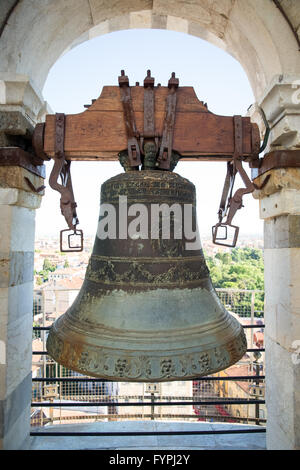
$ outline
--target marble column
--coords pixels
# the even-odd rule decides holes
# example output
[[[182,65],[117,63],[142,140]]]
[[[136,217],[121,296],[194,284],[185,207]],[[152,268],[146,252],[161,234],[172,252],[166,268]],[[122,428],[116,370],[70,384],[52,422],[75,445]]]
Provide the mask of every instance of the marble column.
[[[277,168],[269,171],[254,181],[260,186],[269,174],[269,180],[262,190],[254,192],[254,196],[260,200],[260,216],[264,221],[265,304],[266,387],[267,423],[267,449],[300,449],[300,168]],[[271,133],[267,151],[280,150],[300,150],[300,80],[278,76],[268,88],[260,104],[265,112],[271,128]]]
[[[40,205],[42,196],[32,192],[24,178],[27,177],[36,188],[43,184],[43,179],[27,170],[17,166],[0,166],[0,449],[17,449],[26,447],[29,438],[30,424],[32,341],[32,324],[34,243],[35,223],[35,211]]]

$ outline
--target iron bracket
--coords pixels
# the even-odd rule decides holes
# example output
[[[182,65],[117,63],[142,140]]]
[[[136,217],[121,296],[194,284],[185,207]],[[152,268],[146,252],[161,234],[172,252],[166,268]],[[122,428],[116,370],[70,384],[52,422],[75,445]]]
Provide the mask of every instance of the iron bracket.
[[[155,79],[151,75],[151,71],[147,69],[147,75],[144,80],[144,128],[143,133],[140,133],[140,151],[144,156],[144,143],[145,139],[151,139],[154,141],[157,154],[159,147],[159,135],[155,131],[155,102],[154,85]]]
[[[145,139],[153,139],[155,144],[158,155],[156,165],[159,169],[170,170],[172,151],[174,126],[176,114],[176,91],[179,85],[179,79],[175,77],[175,73],[173,72],[168,82],[169,92],[166,101],[166,110],[161,141],[159,145],[159,136],[155,131],[155,107],[154,84],[154,79],[151,75],[151,71],[147,70],[147,75],[144,81],[144,129],[142,134],[138,132],[136,126],[128,78],[125,74],[124,70],[121,70],[121,75],[118,79],[121,92],[121,99],[123,107],[125,124],[128,144],[128,165],[135,168],[141,164],[141,154],[145,154],[143,148]]]
[[[173,135],[176,113],[176,103],[177,99],[176,92],[179,85],[179,79],[175,77],[175,72],[172,72],[171,78],[168,82],[169,93],[166,100],[166,111],[163,130],[162,138],[159,153],[157,165],[159,169],[170,170],[170,165],[172,152],[173,142]]]
[[[18,166],[23,168],[27,170],[31,173],[45,179],[46,175],[45,170],[45,166],[42,160],[35,155],[18,147],[4,147],[0,149],[0,166]]]
[[[251,169],[251,174],[252,180],[260,176],[273,169],[284,168],[300,168],[300,150],[275,150],[277,151],[272,151],[265,155],[264,158],[259,160],[259,166]]]
[[[60,250],[65,252],[82,251],[83,247],[83,234],[81,230],[77,230],[76,227],[79,222],[76,209],[77,205],[74,198],[70,169],[71,161],[66,161],[64,154],[65,117],[64,113],[56,113],[56,120],[55,149],[54,164],[49,179],[49,185],[61,194],[60,205],[62,215],[64,216],[70,230],[73,230],[73,235],[80,235],[80,245],[75,247],[71,245],[70,236],[68,238],[68,250],[64,249],[63,246],[62,233],[67,230],[62,230],[60,233]],[[61,184],[58,183],[59,176],[61,179]]]
[[[139,135],[136,126],[134,113],[131,96],[131,92],[129,84],[129,80],[124,71],[125,70],[121,70],[121,76],[119,76],[118,80],[121,93],[121,100],[123,107],[125,124],[128,143],[128,155],[129,165],[133,167],[139,166],[141,163],[141,156],[140,149],[138,141]]]
[[[243,205],[243,196],[254,191],[257,187],[255,185],[249,178],[242,165],[243,147],[242,120],[242,116],[233,116],[234,124],[235,148],[233,158],[230,162],[227,163],[227,174],[225,180],[222,196],[218,213],[219,221],[216,225],[212,227],[212,238],[214,244],[231,247],[235,247],[237,240],[239,231],[239,227],[232,224],[232,220],[236,213]],[[245,188],[239,188],[232,196],[235,179],[237,172],[240,175],[245,185]],[[234,231],[232,243],[224,243],[228,238],[228,234],[227,227],[231,227]],[[218,236],[218,231],[220,227],[225,228],[225,236],[223,237]],[[224,223],[223,221],[223,217],[227,217]]]

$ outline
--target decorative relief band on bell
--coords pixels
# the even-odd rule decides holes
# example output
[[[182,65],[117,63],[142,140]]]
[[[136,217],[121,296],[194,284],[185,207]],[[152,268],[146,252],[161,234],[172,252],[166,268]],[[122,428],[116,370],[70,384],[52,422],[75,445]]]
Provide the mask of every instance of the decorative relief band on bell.
[[[235,363],[245,354],[247,347],[246,340],[243,331],[236,339],[227,344],[209,349],[204,352],[184,352],[170,356],[138,354],[125,356],[115,350],[110,350],[103,348],[97,348],[93,350],[90,346],[82,345],[82,350],[78,351],[67,339],[62,340],[56,335],[50,334],[47,343],[47,350],[56,361],[70,368],[92,376],[110,378],[114,380],[147,382],[148,381],[164,381],[188,379],[214,373],[224,369]]]
[[[101,190],[101,204],[108,202],[111,203],[118,203],[120,195],[127,195],[128,201],[132,200],[137,203],[137,194],[139,203],[152,202],[150,203],[163,202],[175,200],[181,203],[186,203],[195,204],[195,188],[193,184],[175,173],[165,172],[156,170],[156,171],[139,172],[139,175],[129,173],[121,174],[110,179],[103,184]]]
[[[244,333],[241,328],[239,335],[229,343],[200,352],[182,352],[171,356],[142,354],[125,355],[120,352],[103,348],[93,348],[87,345],[82,345],[81,351],[77,348],[64,337],[64,341],[51,331],[47,341],[47,350],[56,361],[70,368],[92,376],[110,378],[114,380],[147,382],[148,381],[164,381],[179,380],[199,377],[225,369],[239,360],[246,353],[247,345]]]
[[[157,287],[172,286],[173,284],[186,286],[195,283],[199,286],[199,282],[206,281],[209,276],[209,271],[202,257],[195,256],[187,259],[187,257],[174,259],[150,258],[117,258],[92,255],[89,262],[86,273],[86,280],[109,285],[124,285],[133,283],[138,286],[150,284]]]

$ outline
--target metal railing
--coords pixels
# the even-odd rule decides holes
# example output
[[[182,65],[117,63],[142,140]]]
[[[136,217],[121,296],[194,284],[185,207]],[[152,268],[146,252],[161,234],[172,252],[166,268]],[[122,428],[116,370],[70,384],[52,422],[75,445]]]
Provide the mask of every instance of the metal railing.
[[[201,434],[225,434],[265,432],[266,415],[264,395],[264,374],[263,347],[254,347],[254,334],[257,329],[262,332],[264,328],[262,304],[263,291],[247,291],[228,289],[218,289],[217,294],[228,310],[244,317],[248,323],[244,325],[248,343],[247,358],[243,358],[237,365],[244,373],[230,374],[230,368],[217,374],[186,381],[188,393],[174,394],[175,389],[182,383],[172,382],[168,394],[165,389],[157,393],[146,391],[143,384],[138,384],[145,389],[140,393],[129,393],[130,388],[125,395],[126,387],[123,382],[114,382],[80,375],[60,366],[47,356],[45,349],[45,341],[50,322],[49,317],[53,320],[62,313],[57,310],[58,291],[54,294],[53,312],[45,312],[45,303],[40,299],[35,304],[36,312],[34,327],[34,339],[40,341],[41,350],[33,352],[35,374],[33,381],[32,426],[42,426],[42,429],[32,431],[31,436],[102,436],[158,435]],[[257,428],[231,429],[222,429],[214,431],[154,432],[139,432],[135,433],[117,432],[104,433],[45,431],[43,427],[50,424],[88,421],[119,420],[123,419],[204,421],[257,424]],[[67,288],[58,292],[68,292]]]

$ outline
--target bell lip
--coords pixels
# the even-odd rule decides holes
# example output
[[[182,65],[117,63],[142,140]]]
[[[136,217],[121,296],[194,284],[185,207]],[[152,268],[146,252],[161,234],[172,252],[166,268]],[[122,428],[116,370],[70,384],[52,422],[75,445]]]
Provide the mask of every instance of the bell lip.
[[[178,359],[178,355],[169,353],[169,357],[161,351],[160,356],[155,356],[156,361],[159,361],[160,365],[164,362],[175,362],[183,364],[187,361],[193,362],[192,356],[197,357],[197,355],[208,355],[210,361],[214,362],[216,358],[225,353],[227,356],[221,365],[211,365],[204,370],[193,373],[187,373],[183,375],[165,372],[154,377],[150,377],[145,374],[145,364],[141,365],[143,370],[137,377],[133,377],[126,373],[114,373],[96,372],[84,367],[79,367],[72,355],[73,350],[70,348],[71,344],[69,342],[68,352],[72,354],[70,360],[64,360],[64,354],[55,354],[55,351],[51,351],[51,340],[53,340],[50,335],[50,331],[47,341],[47,350],[49,355],[60,364],[72,370],[88,376],[114,382],[118,381],[127,382],[145,383],[195,380],[201,377],[210,375],[226,369],[237,362],[243,357],[247,350],[247,343],[243,328],[239,324],[240,328],[238,334],[233,336],[230,341],[220,346],[216,346],[210,349],[205,349],[191,352],[187,350],[183,351]],[[118,361],[125,364],[128,359],[134,363],[134,368],[137,360],[146,363],[147,359],[153,359],[150,351],[149,357],[140,355],[137,357],[130,357],[119,350],[117,359],[112,357],[102,348],[97,353],[103,356],[107,355],[108,358],[113,360],[116,368]],[[90,354],[89,348],[79,350],[79,354]],[[77,362],[81,359],[78,355]],[[236,348],[232,347],[235,342]],[[150,367],[150,376],[151,374],[151,365]]]

